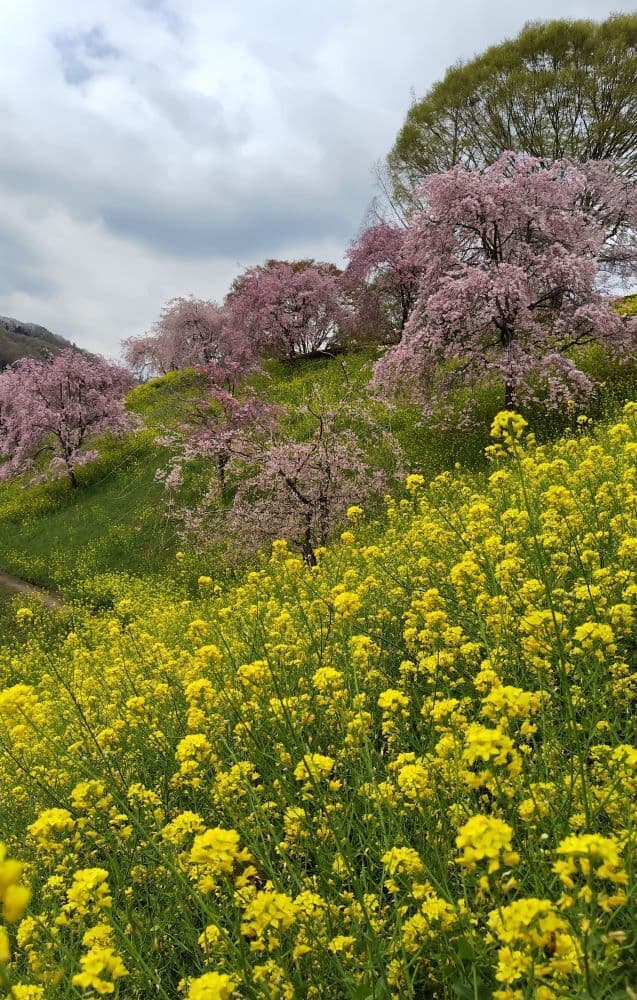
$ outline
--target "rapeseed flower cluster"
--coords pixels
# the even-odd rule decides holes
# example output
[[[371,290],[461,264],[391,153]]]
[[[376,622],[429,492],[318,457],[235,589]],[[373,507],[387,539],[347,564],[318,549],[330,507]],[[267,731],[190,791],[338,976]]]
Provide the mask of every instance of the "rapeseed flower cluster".
[[[4,995],[19,998],[98,996],[208,999],[492,996],[499,1000],[622,996],[637,988],[636,887],[637,787],[635,617],[637,594],[637,405],[629,404],[615,423],[581,430],[550,446],[536,443],[518,414],[504,412],[495,421],[488,474],[410,475],[403,498],[389,499],[382,522],[351,506],[344,539],[318,552],[316,566],[306,568],[282,540],[227,592],[196,575],[189,595],[172,586],[108,578],[114,606],[95,616],[76,609],[47,630],[23,613],[15,641],[0,650],[0,764],[4,797],[0,834],[14,863],[0,856],[0,899],[3,908],[2,969]]]
[[[8,929],[5,924],[15,924],[23,915],[31,895],[29,888],[21,882],[24,865],[17,860],[7,857],[7,850],[4,844],[0,842],[0,899],[1,911],[0,934],[0,968],[11,960],[11,948]]]

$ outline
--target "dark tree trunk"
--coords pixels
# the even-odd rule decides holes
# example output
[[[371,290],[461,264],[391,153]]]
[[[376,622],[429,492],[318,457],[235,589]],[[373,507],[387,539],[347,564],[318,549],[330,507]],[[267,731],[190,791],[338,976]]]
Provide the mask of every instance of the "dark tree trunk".
[[[311,516],[308,516],[308,521],[304,536],[302,547],[302,551],[303,557],[308,566],[312,567],[316,565],[317,561],[312,541]]]
[[[509,409],[513,408],[515,396],[514,383],[508,376],[505,381],[505,409]]]
[[[499,324],[501,345],[507,356],[507,363],[505,379],[505,409],[510,409],[514,406],[515,388],[515,383],[511,375],[510,347],[513,341],[514,333],[514,327],[508,323]]]
[[[326,545],[329,535],[330,522],[329,513],[329,500],[327,496],[323,495],[319,498],[319,515],[320,527],[321,543]]]
[[[226,467],[230,458],[227,453],[222,452],[218,456],[217,460],[219,483],[222,498],[225,493],[226,485]]]

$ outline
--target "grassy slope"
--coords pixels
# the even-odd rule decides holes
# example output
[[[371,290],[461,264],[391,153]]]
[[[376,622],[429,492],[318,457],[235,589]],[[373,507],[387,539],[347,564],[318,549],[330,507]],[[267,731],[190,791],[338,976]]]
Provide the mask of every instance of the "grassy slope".
[[[63,481],[28,488],[16,481],[0,487],[0,564],[5,570],[44,586],[74,589],[76,579],[88,580],[92,575],[112,571],[161,575],[173,571],[175,550],[179,545],[174,524],[166,517],[164,487],[154,481],[155,472],[167,455],[153,440],[160,428],[171,425],[180,410],[201,392],[196,377],[175,374],[142,386],[132,392],[129,407],[141,416],[150,429],[119,441],[107,441],[101,461],[80,470],[81,489],[73,493]],[[257,381],[271,401],[285,405],[293,415],[316,388],[329,398],[338,399],[347,383],[360,392],[367,381],[371,360],[370,355],[356,355],[337,361],[319,360],[296,366],[271,364],[269,375]],[[484,435],[453,434],[435,443],[413,427],[413,415],[402,409],[392,419],[408,453],[411,464],[438,470],[448,462],[463,458],[469,462],[479,454]],[[298,417],[293,418],[299,434],[304,433]]]
[[[155,471],[165,460],[167,452],[154,442],[159,431],[175,422],[181,409],[201,394],[201,383],[195,374],[175,373],[136,388],[129,397],[129,408],[141,416],[147,429],[122,439],[104,441],[101,460],[80,470],[81,489],[74,492],[62,481],[26,488],[16,481],[0,486],[0,567],[31,582],[65,591],[74,596],[99,594],[98,575],[119,572],[149,576],[174,576],[176,566],[174,555],[179,545],[175,524],[166,517],[164,488],[155,481]],[[478,425],[472,429],[453,427],[445,432],[419,426],[414,408],[399,406],[389,417],[405,451],[409,467],[424,472],[428,477],[458,462],[469,468],[481,467],[489,422],[501,404],[495,396],[487,394],[473,403]],[[338,401],[346,387],[363,396],[375,353],[369,351],[333,360],[323,359],[297,364],[270,363],[267,376],[256,380],[271,401],[287,407],[297,434],[303,437],[303,423],[297,411],[316,388],[326,397]],[[634,394],[634,370],[621,372],[594,356],[588,363],[607,384],[605,407]],[[533,428],[544,436],[551,436],[565,425],[561,417],[552,421],[529,414]]]

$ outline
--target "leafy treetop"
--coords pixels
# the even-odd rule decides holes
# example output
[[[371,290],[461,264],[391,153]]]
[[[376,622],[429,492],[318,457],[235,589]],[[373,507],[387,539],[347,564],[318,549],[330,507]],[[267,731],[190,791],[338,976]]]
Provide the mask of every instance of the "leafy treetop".
[[[506,149],[522,152],[550,161],[569,157],[581,161],[613,158],[622,161],[626,172],[637,173],[637,14],[621,14],[599,23],[589,20],[561,20],[528,24],[517,37],[492,47],[470,62],[452,66],[424,97],[413,104],[387,160],[394,201],[408,210],[413,205],[415,192],[428,174],[447,170],[458,163],[477,168],[495,162]]]

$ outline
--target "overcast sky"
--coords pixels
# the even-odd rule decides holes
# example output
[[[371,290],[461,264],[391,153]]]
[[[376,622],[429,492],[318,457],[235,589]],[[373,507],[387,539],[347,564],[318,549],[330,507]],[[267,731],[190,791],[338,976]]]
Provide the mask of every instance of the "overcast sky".
[[[374,191],[372,164],[387,155],[414,93],[421,96],[449,65],[519,31],[526,20],[561,16],[605,18],[610,12],[634,10],[634,0],[536,0],[531,4],[497,0],[207,0],[0,0],[0,313],[44,325],[86,347],[116,357],[122,337],[146,330],[166,300],[181,293],[221,299],[237,271],[270,257],[312,257],[340,262],[345,246],[357,231]]]

